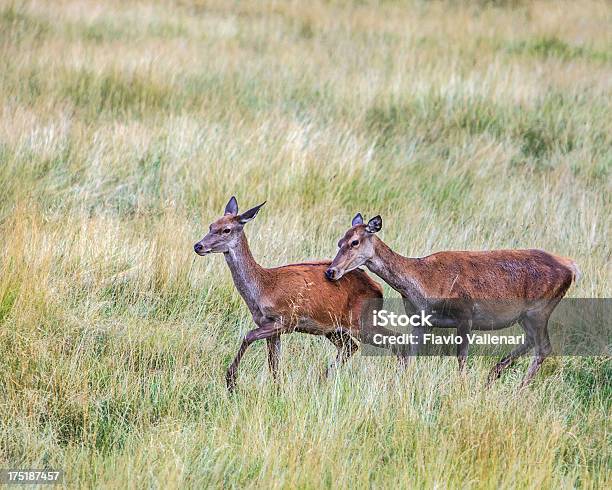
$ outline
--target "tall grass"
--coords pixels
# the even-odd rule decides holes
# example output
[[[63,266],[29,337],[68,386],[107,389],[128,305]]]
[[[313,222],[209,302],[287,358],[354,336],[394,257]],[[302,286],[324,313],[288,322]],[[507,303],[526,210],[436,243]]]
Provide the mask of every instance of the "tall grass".
[[[242,363],[237,395],[227,396],[222,374],[252,322],[221,257],[196,258],[191,248],[233,193],[244,208],[268,199],[268,204],[246,229],[255,257],[266,266],[334,255],[336,241],[357,211],[384,216],[384,240],[404,254],[424,255],[437,250],[539,247],[577,259],[584,277],[569,293],[576,297],[610,297],[610,171],[612,167],[610,4],[605,2],[179,2],[10,2],[0,4],[0,466],[64,468],[68,486],[197,487],[432,487],[539,488],[609,487],[612,479],[609,426],[612,369],[608,359],[554,358],[531,387],[518,395],[516,388],[529,360],[523,360],[488,391],[481,388],[494,359],[471,358],[467,378],[459,378],[454,359],[423,359],[402,374],[393,359],[355,358],[332,379],[321,383],[318,376],[335,351],[324,339],[295,335],[284,338],[281,383],[276,389],[267,373],[264,346],[255,345]]]

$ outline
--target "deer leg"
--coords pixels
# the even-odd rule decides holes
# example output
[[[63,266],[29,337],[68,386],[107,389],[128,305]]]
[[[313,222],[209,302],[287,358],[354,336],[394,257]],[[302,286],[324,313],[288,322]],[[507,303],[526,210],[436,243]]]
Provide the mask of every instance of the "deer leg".
[[[501,375],[504,370],[510,366],[519,358],[528,352],[533,346],[533,342],[528,336],[525,344],[518,347],[512,351],[505,357],[500,360],[491,370],[488,376],[487,383],[487,387],[491,385],[493,381],[497,380]]]
[[[457,328],[457,333],[462,342],[457,345],[457,357],[459,368],[460,373],[464,374],[466,370],[466,365],[469,346],[468,334],[470,333],[471,329],[471,321],[467,321],[461,323]]]
[[[519,358],[533,348],[534,344],[533,330],[530,325],[531,324],[526,323],[526,319],[521,319],[520,323],[526,335],[526,341],[524,345],[519,346],[502,359],[493,367],[489,373],[486,386],[489,387],[493,381],[497,380],[505,369],[509,367]]]
[[[269,368],[273,378],[276,382],[278,379],[278,367],[280,355],[281,345],[280,335],[266,339],[267,344],[268,362]]]
[[[282,326],[275,323],[268,323],[250,331],[246,334],[236,355],[232,363],[229,367],[226,374],[226,384],[229,391],[231,392],[235,389],[237,370],[240,362],[244,354],[250,345],[255,341],[265,339],[277,337],[281,332]]]
[[[411,344],[411,356],[414,357],[418,356],[425,342],[425,335],[429,329],[421,326],[417,326],[419,327],[414,327],[412,333],[416,340],[415,343]]]
[[[535,347],[534,357],[522,382],[520,387],[523,388],[529,384],[539,370],[546,357],[552,352],[552,348],[547,330],[548,316],[536,318],[525,317],[524,322],[525,327],[532,335]]]
[[[397,337],[400,333],[385,328],[380,326],[368,326],[366,327],[362,327],[359,334],[359,341],[376,347],[388,349],[396,355],[401,365],[406,365],[409,358],[405,351],[405,346],[385,344],[385,337]]]
[[[335,370],[341,366],[358,350],[358,346],[344,329],[340,329],[333,332],[326,334],[326,338],[332,342],[337,347],[337,354],[336,358],[327,368],[325,372],[325,378],[329,377]]]

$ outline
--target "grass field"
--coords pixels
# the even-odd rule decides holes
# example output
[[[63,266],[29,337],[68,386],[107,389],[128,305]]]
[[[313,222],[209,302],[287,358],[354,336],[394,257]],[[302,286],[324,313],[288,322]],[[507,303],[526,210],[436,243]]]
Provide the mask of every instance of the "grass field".
[[[488,392],[482,388],[493,358],[473,357],[465,381],[458,376],[455,359],[422,359],[401,374],[393,358],[354,357],[333,379],[321,383],[318,376],[336,352],[327,340],[299,334],[284,337],[281,384],[276,390],[267,372],[265,345],[255,345],[242,362],[236,396],[226,394],[224,372],[252,321],[221,256],[197,257],[192,248],[234,193],[243,210],[267,199],[268,203],[246,230],[255,257],[265,266],[334,256],[337,241],[356,212],[384,217],[383,239],[403,254],[418,256],[440,250],[538,247],[576,259],[584,276],[568,293],[575,297],[611,297],[612,6],[604,1],[226,2],[16,2],[0,0],[0,467],[64,468],[68,487],[225,487],[609,488],[612,484],[611,424],[612,367],[608,358],[551,358],[528,390],[516,393],[529,359],[521,360]]]

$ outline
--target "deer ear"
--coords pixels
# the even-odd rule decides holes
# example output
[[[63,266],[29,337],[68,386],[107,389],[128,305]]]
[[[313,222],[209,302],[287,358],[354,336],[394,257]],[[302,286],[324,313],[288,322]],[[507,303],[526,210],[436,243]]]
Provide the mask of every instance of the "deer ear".
[[[351,225],[351,226],[355,226],[361,224],[363,224],[363,218],[361,214],[359,213],[357,213],[353,219]]]
[[[369,220],[369,221],[366,227],[366,231],[369,233],[375,233],[381,230],[382,226],[382,218],[378,215],[370,220]]]
[[[263,203],[248,210],[243,213],[239,216],[239,221],[242,225],[250,221],[255,218],[260,209],[266,202],[265,200]]]
[[[232,215],[234,216],[238,214],[238,206],[236,198],[233,195],[228,202],[225,208],[224,215]]]

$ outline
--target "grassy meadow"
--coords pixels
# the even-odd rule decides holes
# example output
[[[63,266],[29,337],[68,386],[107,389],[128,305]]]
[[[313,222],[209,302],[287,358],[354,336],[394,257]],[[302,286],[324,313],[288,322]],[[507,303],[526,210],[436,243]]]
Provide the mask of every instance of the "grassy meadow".
[[[608,358],[549,358],[534,383],[520,394],[516,390],[530,359],[524,358],[488,391],[482,387],[495,358],[471,357],[465,380],[458,375],[455,358],[423,358],[401,373],[394,358],[354,357],[334,378],[323,382],[318,377],[336,351],[326,339],[298,334],[283,337],[282,376],[277,390],[268,374],[264,345],[255,344],[243,359],[235,396],[226,394],[224,373],[252,322],[221,255],[198,257],[191,250],[234,193],[242,210],[268,200],[256,219],[245,227],[255,259],[265,266],[334,256],[337,242],[356,212],[385,219],[381,238],[405,255],[420,256],[440,250],[538,247],[576,259],[584,276],[568,293],[574,297],[611,297],[612,5],[605,1],[279,1],[121,2],[0,0],[0,468],[64,468],[67,487],[196,488],[210,487],[319,488],[610,488],[612,481],[611,429],[612,367]]]

